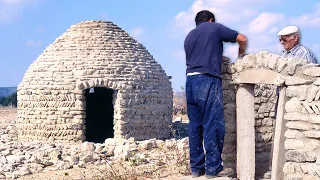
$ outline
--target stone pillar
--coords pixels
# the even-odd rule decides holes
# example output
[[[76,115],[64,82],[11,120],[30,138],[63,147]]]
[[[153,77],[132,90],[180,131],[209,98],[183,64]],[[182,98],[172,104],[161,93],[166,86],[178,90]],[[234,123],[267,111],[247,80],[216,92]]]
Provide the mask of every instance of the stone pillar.
[[[237,92],[236,98],[237,112],[237,177],[242,180],[254,180],[255,174],[255,131],[254,126],[255,122],[254,105],[254,86],[251,84],[241,84]]]
[[[284,176],[283,172],[283,168],[286,161],[285,156],[285,148],[284,146],[285,138],[284,134],[286,129],[285,125],[286,123],[284,119],[284,111],[286,100],[287,100],[286,95],[286,87],[280,87],[280,91],[277,110],[276,121],[275,133],[274,144],[272,163],[272,174],[271,179],[274,180],[282,180]]]

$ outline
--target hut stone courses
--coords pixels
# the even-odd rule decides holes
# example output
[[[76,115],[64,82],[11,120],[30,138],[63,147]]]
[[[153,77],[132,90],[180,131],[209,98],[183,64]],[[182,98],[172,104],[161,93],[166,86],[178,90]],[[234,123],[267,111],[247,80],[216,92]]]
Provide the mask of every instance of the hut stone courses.
[[[89,89],[102,87],[112,91],[113,122],[114,138],[128,138],[132,137],[138,140],[153,138],[166,138],[170,136],[170,130],[168,126],[172,120],[172,99],[173,95],[170,78],[144,47],[123,30],[111,22],[107,21],[84,21],[71,27],[46,48],[44,52],[30,65],[18,87],[18,124],[20,140],[49,140],[57,142],[80,142],[86,140],[86,125],[87,113],[86,94]]]

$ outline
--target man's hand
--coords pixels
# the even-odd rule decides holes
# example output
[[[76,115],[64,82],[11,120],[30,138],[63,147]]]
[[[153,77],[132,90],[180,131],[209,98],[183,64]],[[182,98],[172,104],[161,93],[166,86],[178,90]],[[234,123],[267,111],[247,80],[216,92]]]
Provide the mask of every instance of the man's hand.
[[[227,57],[223,56],[222,59],[222,60],[224,64],[228,64],[232,61]]]
[[[238,57],[238,58],[242,58],[247,55],[246,53],[240,54],[239,52]],[[239,51],[240,51],[240,50],[239,49]]]
[[[243,35],[239,33],[236,39],[237,43],[238,41],[239,46],[238,57],[240,58],[244,56],[245,54],[245,53],[247,46],[247,38]]]

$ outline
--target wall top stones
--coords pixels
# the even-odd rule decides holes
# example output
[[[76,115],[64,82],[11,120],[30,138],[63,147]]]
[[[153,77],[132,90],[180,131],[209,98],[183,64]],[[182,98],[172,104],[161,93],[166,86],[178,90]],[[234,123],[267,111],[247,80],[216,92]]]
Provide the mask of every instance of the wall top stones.
[[[223,64],[223,70],[224,76],[232,75],[232,77],[225,77],[225,79],[233,80],[231,81],[236,84],[243,83],[251,83],[256,84],[260,82],[264,84],[287,85],[296,85],[311,84],[315,81],[317,77],[320,77],[320,65],[308,63],[305,59],[293,58],[284,58],[276,54],[265,51],[261,51],[255,54],[249,54],[238,60],[234,63],[230,64]],[[249,76],[252,74],[259,74],[259,77]],[[247,82],[248,78],[249,79],[254,82]]]

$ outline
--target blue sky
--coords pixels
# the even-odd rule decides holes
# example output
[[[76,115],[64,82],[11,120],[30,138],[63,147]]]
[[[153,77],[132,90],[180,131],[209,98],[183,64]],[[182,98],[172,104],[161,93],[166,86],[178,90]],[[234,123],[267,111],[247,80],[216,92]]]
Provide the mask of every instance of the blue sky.
[[[320,32],[320,5],[319,0],[308,0],[303,2],[299,0],[240,0],[195,0],[87,0],[0,0],[0,46],[1,50],[0,65],[0,87],[17,86],[20,82],[29,65],[42,53],[45,48],[72,25],[85,20],[109,20],[121,27],[146,47],[153,56],[162,66],[168,75],[172,76],[173,90],[180,90],[180,86],[185,86],[185,64],[183,46],[183,42],[186,35],[194,26],[194,17],[197,12],[203,9],[208,9],[215,13],[217,21],[246,35],[249,40],[249,53],[255,53],[262,50],[266,50],[277,53],[281,53],[281,47],[278,41],[277,33],[282,27],[293,24],[299,26],[302,32],[302,43],[309,48],[320,58],[320,45],[318,32]],[[225,55],[229,57],[234,61],[236,57],[237,45],[225,45]]]

